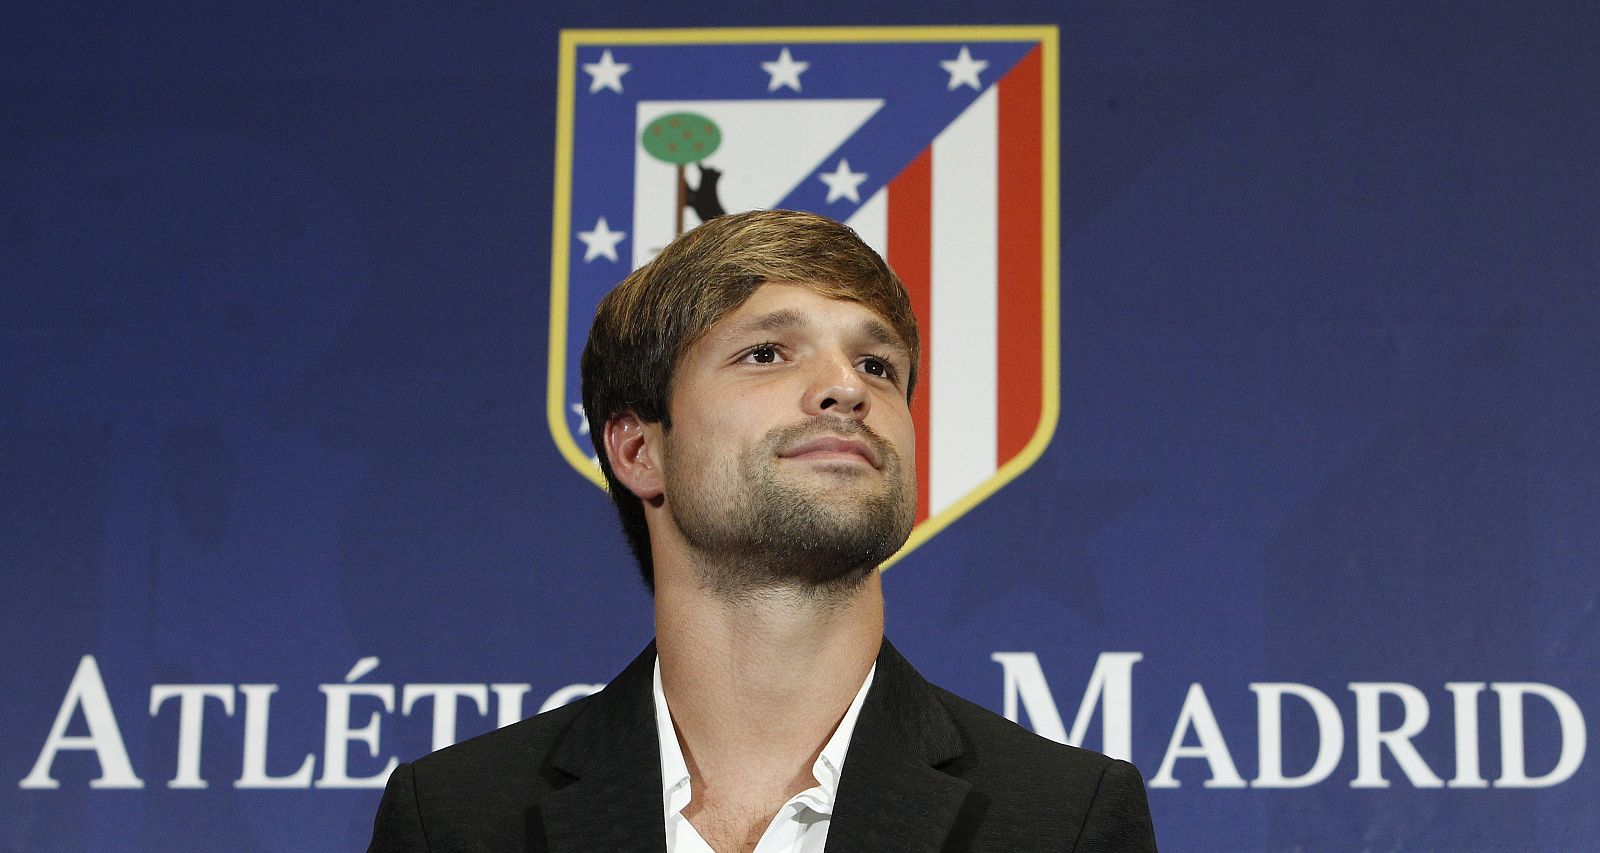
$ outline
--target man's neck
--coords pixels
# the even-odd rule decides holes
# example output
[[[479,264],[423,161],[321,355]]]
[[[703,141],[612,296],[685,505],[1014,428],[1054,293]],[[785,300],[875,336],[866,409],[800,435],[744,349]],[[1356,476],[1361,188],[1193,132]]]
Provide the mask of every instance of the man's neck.
[[[875,571],[850,594],[819,599],[794,590],[768,590],[735,600],[707,589],[683,573],[658,572],[655,604],[663,686],[688,765],[696,780],[696,798],[751,785],[785,788],[785,799],[810,785],[810,767],[862,684],[880,649],[883,629],[883,601],[880,581]]]

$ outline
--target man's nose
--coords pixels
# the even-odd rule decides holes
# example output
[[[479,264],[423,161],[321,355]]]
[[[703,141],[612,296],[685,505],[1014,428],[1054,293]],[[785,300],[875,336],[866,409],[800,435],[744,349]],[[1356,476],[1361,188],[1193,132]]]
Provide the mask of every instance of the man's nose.
[[[802,405],[808,415],[829,415],[864,420],[870,409],[870,399],[862,376],[848,358],[840,355],[820,359],[811,372]]]

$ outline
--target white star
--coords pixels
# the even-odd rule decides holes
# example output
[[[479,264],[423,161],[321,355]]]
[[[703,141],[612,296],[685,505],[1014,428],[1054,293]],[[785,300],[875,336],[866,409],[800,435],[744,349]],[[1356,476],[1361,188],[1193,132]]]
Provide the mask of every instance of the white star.
[[[580,422],[579,431],[579,435],[590,435],[590,430],[583,405],[580,403],[571,403],[569,407],[572,412],[577,416]],[[597,470],[600,466],[599,460],[596,455],[589,455],[588,460]]]
[[[858,186],[868,178],[866,173],[851,171],[847,160],[841,159],[835,171],[831,173],[821,173],[817,177],[829,186],[826,201],[830,203],[844,197],[855,204],[860,202]]]
[[[787,87],[796,92],[801,92],[800,74],[809,68],[810,62],[798,62],[793,59],[789,49],[785,46],[776,61],[759,63],[763,70],[770,75],[768,92],[775,91],[781,87]]]
[[[586,264],[601,256],[613,262],[619,261],[616,247],[619,242],[626,238],[626,232],[610,230],[605,217],[600,215],[593,230],[579,232],[578,237],[587,246],[584,258]]]
[[[973,59],[967,46],[962,46],[957,59],[941,61],[940,64],[950,75],[948,90],[953,90],[962,85],[968,85],[977,91],[982,88],[978,75],[989,66],[988,61]]]
[[[619,94],[623,92],[621,77],[631,69],[631,64],[615,63],[611,52],[608,48],[603,53],[600,61],[596,63],[585,63],[582,69],[592,77],[589,93],[595,93],[603,89],[609,89]]]

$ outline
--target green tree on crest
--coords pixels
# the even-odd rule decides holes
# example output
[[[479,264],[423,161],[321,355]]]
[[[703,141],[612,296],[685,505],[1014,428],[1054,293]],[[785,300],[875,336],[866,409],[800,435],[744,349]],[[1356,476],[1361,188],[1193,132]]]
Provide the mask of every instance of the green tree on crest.
[[[721,140],[721,131],[711,119],[695,113],[679,112],[661,116],[650,122],[641,134],[641,142],[646,152],[658,160],[676,166],[675,235],[684,233],[684,210],[688,193],[685,168],[688,164],[700,162],[717,150]]]

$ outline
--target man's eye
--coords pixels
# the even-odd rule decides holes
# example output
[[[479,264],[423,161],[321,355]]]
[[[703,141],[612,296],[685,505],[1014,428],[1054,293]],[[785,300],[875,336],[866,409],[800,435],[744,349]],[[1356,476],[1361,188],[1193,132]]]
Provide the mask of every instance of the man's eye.
[[[752,348],[747,352],[742,360],[749,363],[766,364],[775,363],[778,359],[779,355],[776,345],[764,344]]]
[[[890,379],[894,379],[894,368],[889,362],[881,358],[869,356],[862,361],[861,367],[868,375]]]

